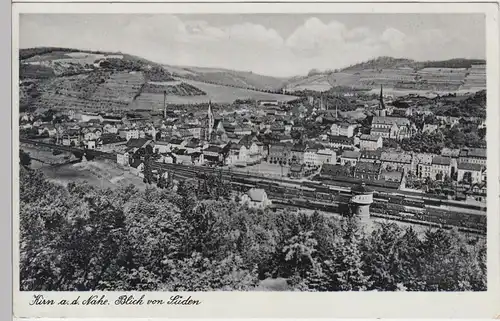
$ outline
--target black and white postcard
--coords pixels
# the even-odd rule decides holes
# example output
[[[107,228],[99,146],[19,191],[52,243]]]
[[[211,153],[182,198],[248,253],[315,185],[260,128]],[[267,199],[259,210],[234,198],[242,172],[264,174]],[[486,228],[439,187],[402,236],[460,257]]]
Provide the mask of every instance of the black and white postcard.
[[[499,302],[498,133],[498,7],[493,4],[301,3],[16,3],[13,8],[13,76],[14,312],[17,317],[386,317],[494,317]]]

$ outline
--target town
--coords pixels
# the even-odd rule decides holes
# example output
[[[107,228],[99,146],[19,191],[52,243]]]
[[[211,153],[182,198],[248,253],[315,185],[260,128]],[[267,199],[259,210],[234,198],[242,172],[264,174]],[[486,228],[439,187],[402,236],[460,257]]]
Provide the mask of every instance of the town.
[[[373,208],[374,215],[412,222],[429,222],[440,226],[448,224],[485,232],[486,188],[485,110],[474,113],[467,103],[485,105],[485,91],[462,96],[452,95],[437,96],[432,98],[410,95],[396,98],[384,93],[382,84],[378,95],[354,91],[318,93],[310,92],[300,93],[296,100],[236,101],[232,104],[213,104],[209,101],[197,110],[169,105],[164,98],[163,110],[128,112],[83,112],[69,108],[20,114],[20,138],[89,151],[99,151],[108,154],[124,170],[138,176],[149,183],[160,184],[175,176],[176,170],[150,166],[156,164],[172,164],[224,170],[264,179],[274,178],[286,183],[282,194],[298,192],[304,197],[330,199],[320,190],[326,186],[336,186],[339,191],[361,183],[392,196],[392,203],[399,196],[412,196],[418,203],[405,206],[376,201]],[[273,206],[270,187],[263,182],[257,184],[238,186],[245,202],[254,207]],[[447,208],[418,206],[423,197],[446,200]],[[424,215],[439,210],[443,212],[457,212],[457,218],[452,221],[443,217],[434,219]],[[444,136],[452,143],[438,144],[438,137]],[[472,139],[458,137],[455,133],[467,133]],[[422,148],[421,143],[426,139],[435,141]],[[346,111],[346,104],[356,106],[355,111]]]

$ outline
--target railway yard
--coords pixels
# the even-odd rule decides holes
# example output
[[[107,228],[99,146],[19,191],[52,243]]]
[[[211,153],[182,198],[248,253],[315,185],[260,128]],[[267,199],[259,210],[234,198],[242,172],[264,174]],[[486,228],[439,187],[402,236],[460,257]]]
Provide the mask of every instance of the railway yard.
[[[306,180],[300,181],[282,178],[271,178],[259,175],[237,172],[226,169],[188,165],[160,163],[154,162],[152,166],[153,170],[166,171],[177,180],[190,179],[202,179],[208,175],[220,175],[223,180],[230,182],[234,191],[245,192],[252,188],[261,188],[265,190],[272,201],[275,208],[286,207],[293,207],[342,214],[344,210],[341,205],[348,204],[353,184],[342,182],[322,182]],[[447,199],[424,194],[383,187],[375,187],[374,201],[370,208],[372,217],[415,224],[456,230],[467,233],[486,234],[486,206],[476,205],[453,201]],[[98,159],[104,159],[116,161],[116,154],[94,150],[84,150],[72,147],[57,145],[22,138],[20,144],[82,154],[87,153]]]

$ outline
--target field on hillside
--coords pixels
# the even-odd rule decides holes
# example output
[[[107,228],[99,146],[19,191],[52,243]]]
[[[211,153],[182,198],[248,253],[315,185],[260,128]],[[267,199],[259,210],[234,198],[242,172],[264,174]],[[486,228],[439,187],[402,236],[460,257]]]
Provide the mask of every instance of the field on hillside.
[[[234,87],[249,89],[272,90],[277,90],[282,88],[286,81],[286,79],[262,75],[251,72],[243,71],[237,71],[218,68],[192,67],[182,67],[168,66],[168,65],[164,67],[174,74],[178,76],[184,77],[192,80]]]
[[[238,99],[275,100],[291,101],[298,97],[293,96],[260,92],[256,91],[211,84],[209,84],[197,81],[184,79],[177,79],[183,82],[193,86],[201,90],[207,94],[205,95],[189,96],[179,96],[167,95],[167,102],[171,104],[192,104],[207,103],[209,100],[215,103],[231,103]],[[163,109],[163,94],[159,93],[142,93],[130,106],[131,109]]]
[[[40,95],[36,100],[31,103],[32,107],[37,108],[65,108],[70,107],[84,110],[89,109],[101,110],[126,108],[139,91],[144,81],[144,75],[140,72],[103,72],[99,71],[88,74],[81,74],[73,76],[51,78],[43,81],[39,81],[38,91]]]
[[[329,82],[328,75],[321,74],[305,78],[292,81],[286,87],[287,90],[299,91],[306,90],[321,91],[325,91],[329,90],[333,85]]]

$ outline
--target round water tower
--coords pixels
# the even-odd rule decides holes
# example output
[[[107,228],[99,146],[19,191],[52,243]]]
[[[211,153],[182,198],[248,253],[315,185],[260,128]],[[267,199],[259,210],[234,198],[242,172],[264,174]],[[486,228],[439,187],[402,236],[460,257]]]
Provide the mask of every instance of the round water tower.
[[[351,203],[354,208],[354,214],[364,223],[370,223],[370,206],[373,202],[373,190],[367,187],[364,182],[359,185],[357,185],[351,188]]]

